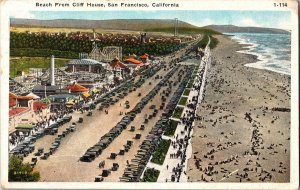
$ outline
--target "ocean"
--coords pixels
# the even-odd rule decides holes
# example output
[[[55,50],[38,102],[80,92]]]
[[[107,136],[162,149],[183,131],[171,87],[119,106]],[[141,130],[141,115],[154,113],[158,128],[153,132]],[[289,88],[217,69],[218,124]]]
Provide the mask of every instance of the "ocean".
[[[291,34],[276,34],[254,33],[228,33],[233,40],[235,40],[241,44],[246,44],[249,49],[247,50],[242,50],[237,52],[250,54],[258,56],[259,61],[254,63],[249,63],[245,65],[245,66],[268,70],[283,74],[290,75],[291,73]]]

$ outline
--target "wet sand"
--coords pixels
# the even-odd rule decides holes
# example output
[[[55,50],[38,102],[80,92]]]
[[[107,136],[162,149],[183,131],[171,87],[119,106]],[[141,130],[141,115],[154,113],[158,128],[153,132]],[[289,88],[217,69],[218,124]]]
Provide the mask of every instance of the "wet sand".
[[[274,72],[247,67],[243,64],[256,62],[256,57],[252,55],[248,55],[235,52],[244,48],[243,46],[225,36],[218,36],[219,43],[216,48],[212,50],[212,63],[208,72],[204,101],[200,105],[198,115],[203,117],[195,122],[194,130],[192,140],[192,145],[193,153],[188,162],[188,169],[187,173],[190,181],[195,182],[201,182],[205,181],[212,182],[289,182],[290,174],[290,112],[277,111],[271,109],[276,107],[285,108],[290,108],[290,77],[286,75],[282,75]]]

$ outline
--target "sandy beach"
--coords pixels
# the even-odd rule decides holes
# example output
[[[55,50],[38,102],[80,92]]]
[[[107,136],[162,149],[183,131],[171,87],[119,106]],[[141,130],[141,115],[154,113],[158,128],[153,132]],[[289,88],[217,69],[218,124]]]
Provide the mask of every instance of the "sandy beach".
[[[217,36],[219,43],[216,48],[212,50],[212,62],[207,77],[207,81],[205,89],[205,97],[198,110],[199,119],[195,122],[192,139],[192,155],[188,162],[188,181],[197,182],[289,182],[290,174],[290,97],[291,92],[290,81],[290,76],[284,75],[269,71],[252,68],[244,66],[247,63],[252,63],[257,61],[256,56],[237,53],[236,51],[241,50],[245,47],[226,36]],[[287,110],[277,109],[279,108],[287,108]]]

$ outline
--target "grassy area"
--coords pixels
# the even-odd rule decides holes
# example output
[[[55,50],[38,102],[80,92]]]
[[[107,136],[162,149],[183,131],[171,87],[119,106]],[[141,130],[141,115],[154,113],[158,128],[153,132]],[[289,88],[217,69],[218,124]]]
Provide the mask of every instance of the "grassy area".
[[[211,38],[210,48],[212,49],[216,47],[219,42],[218,39],[213,37],[214,36],[210,36]]]
[[[29,68],[48,68],[50,63],[50,58],[48,57],[25,57],[19,58],[15,57],[17,58],[11,58],[10,61],[10,77],[15,77],[17,73],[17,71],[23,71],[26,73],[30,72],[29,71]],[[55,65],[56,67],[60,67],[64,66],[64,62],[65,63],[70,59],[60,59],[56,58],[55,61]]]
[[[218,40],[214,37],[211,35],[205,35],[201,41],[197,43],[197,46],[203,49],[205,48],[209,40],[209,36],[211,40],[209,47],[212,49],[216,47],[218,43]]]
[[[144,173],[144,175],[142,179],[140,180],[143,182],[156,182],[160,173],[160,171],[153,168],[147,168]]]
[[[190,90],[188,89],[186,89],[183,94],[183,95],[188,96],[189,96]]]
[[[165,130],[164,135],[172,137],[174,134],[176,130],[178,123],[178,121],[170,120],[167,125]]]
[[[195,28],[182,27],[178,27],[178,34],[197,34],[201,33],[209,35],[218,34],[222,34],[218,32],[211,29],[201,27]],[[146,32],[155,32],[172,33],[173,35],[174,31],[174,27],[168,27],[166,28],[153,28],[145,29]]]
[[[187,86],[187,88],[192,88],[193,86],[193,82],[189,82]]]
[[[151,162],[161,165],[165,162],[164,161],[165,158],[171,142],[170,138],[169,140],[162,139],[164,140],[161,140],[156,150],[153,155],[152,160],[151,158]]]
[[[176,118],[180,119],[181,115],[183,111],[183,108],[181,107],[176,107],[176,108],[174,112],[173,117]]]
[[[181,105],[185,106],[188,98],[186,97],[181,97],[181,98],[178,104]]]

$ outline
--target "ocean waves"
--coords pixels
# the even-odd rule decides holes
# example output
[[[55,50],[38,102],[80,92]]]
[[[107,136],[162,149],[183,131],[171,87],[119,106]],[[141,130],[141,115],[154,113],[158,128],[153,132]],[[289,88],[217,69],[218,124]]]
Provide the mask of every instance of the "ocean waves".
[[[290,35],[284,34],[271,34],[249,33],[230,33],[232,39],[238,42],[238,43],[246,45],[247,49],[238,51],[238,52],[242,53],[251,54],[257,56],[259,61],[253,63],[249,63],[244,66],[246,66],[255,68],[268,70],[283,74],[290,75],[291,73],[291,39]]]

